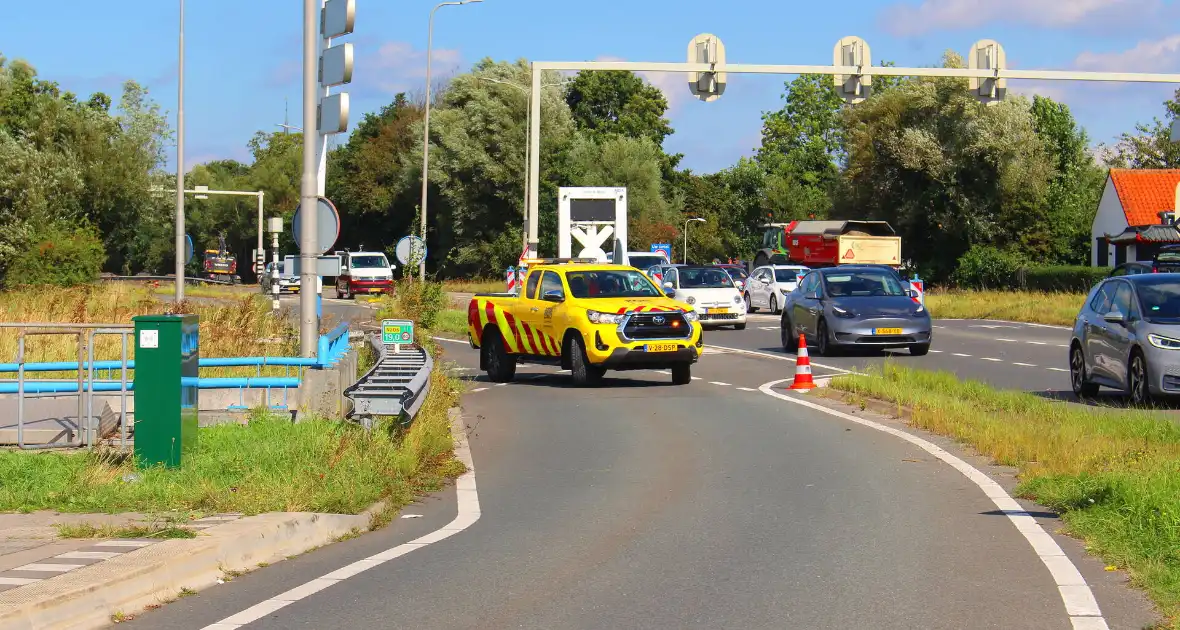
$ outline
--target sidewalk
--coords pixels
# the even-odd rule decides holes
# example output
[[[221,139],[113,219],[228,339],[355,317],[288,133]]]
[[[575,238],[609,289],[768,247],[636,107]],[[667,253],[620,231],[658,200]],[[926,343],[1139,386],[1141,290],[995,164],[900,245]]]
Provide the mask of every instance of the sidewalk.
[[[140,514],[70,514],[51,512],[0,515],[0,629],[27,630],[83,629],[108,627],[115,618],[129,618],[148,608],[170,602],[182,594],[212,586],[225,577],[273,563],[335,541],[349,533],[369,530],[370,516],[384,507],[380,502],[360,515],[305,513],[270,513],[247,517],[237,514],[219,514],[170,525],[194,530],[197,537],[164,539],[150,538],[80,539],[59,538],[57,525],[127,526],[148,525],[159,521]]]
[[[97,564],[128,552],[167,540],[162,538],[118,539],[60,538],[57,525],[129,526],[150,524],[151,519],[139,514],[66,514],[54,512],[37,512],[26,514],[0,514],[0,593],[9,590],[65,574],[76,569]],[[241,518],[238,514],[208,516],[179,526],[198,531]]]

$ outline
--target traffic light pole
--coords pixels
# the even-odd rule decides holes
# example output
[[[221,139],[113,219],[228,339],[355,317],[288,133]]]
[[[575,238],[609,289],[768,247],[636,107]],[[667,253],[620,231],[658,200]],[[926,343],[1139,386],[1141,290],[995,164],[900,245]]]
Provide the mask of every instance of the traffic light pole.
[[[317,230],[315,209],[318,203],[317,168],[317,146],[319,137],[317,121],[318,81],[318,55],[317,26],[321,4],[319,0],[304,0],[303,45],[303,145],[302,159],[300,230],[299,254],[300,258],[300,354],[304,357],[315,357],[318,344],[319,324],[316,311],[317,269]]]

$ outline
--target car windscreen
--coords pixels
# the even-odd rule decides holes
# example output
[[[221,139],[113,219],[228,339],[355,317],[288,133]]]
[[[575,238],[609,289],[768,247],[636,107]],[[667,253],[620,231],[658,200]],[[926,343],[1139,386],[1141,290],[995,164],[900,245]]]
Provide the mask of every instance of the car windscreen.
[[[1144,318],[1153,322],[1180,322],[1180,276],[1153,274],[1145,274],[1136,277],[1135,284]]]
[[[775,269],[774,272],[776,281],[780,283],[796,283],[800,274],[806,273],[806,270],[788,269]]]
[[[745,280],[749,275],[745,268],[733,266],[725,266],[724,268],[732,278],[739,280]]]
[[[654,255],[647,256],[641,255],[632,255],[628,257],[629,265],[639,269],[646,269],[656,265],[664,264],[665,260],[662,256]]]
[[[732,279],[726,271],[719,267],[683,267],[679,270],[679,282],[680,288],[689,289],[720,288],[736,288]]]
[[[628,270],[602,270],[598,271],[587,271],[567,272],[566,277],[572,296],[576,298],[616,298],[639,297],[658,297],[663,295],[642,272]]]
[[[353,268],[386,268],[390,266],[383,256],[372,255],[368,256],[355,256],[350,258],[350,263]]]
[[[894,274],[873,270],[826,273],[822,275],[826,294],[834,298],[843,297],[903,296],[907,293]]]

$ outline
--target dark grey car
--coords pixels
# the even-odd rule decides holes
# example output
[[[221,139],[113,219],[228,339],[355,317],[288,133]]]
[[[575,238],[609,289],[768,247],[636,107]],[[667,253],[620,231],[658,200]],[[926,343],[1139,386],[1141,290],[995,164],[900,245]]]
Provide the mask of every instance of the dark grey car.
[[[1072,390],[1080,397],[1092,397],[1103,386],[1123,391],[1137,404],[1148,402],[1153,395],[1180,395],[1180,273],[1151,273],[1109,278],[1092,289],[1074,324],[1069,353]]]
[[[919,357],[928,354],[932,338],[932,324],[928,311],[915,300],[908,286],[893,269],[876,266],[847,265],[810,271],[793,291],[785,297],[780,326],[782,346],[788,351],[795,351],[801,333],[820,356],[841,347],[869,347],[877,349],[903,347]]]

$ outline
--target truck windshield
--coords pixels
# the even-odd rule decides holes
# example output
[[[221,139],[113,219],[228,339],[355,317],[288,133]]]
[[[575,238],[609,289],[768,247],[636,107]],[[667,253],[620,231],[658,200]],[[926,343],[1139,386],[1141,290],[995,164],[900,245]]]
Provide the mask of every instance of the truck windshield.
[[[572,296],[576,298],[613,298],[636,297],[658,297],[662,295],[644,274],[637,271],[590,271],[568,272],[566,276]]]
[[[379,255],[369,255],[367,256],[355,256],[350,259],[350,263],[353,268],[386,268],[390,266],[384,257]]]
[[[736,288],[732,279],[726,271],[719,267],[703,267],[699,268],[683,267],[679,269],[679,284],[681,288],[690,289],[717,288]]]
[[[828,273],[823,275],[825,292],[832,297],[903,296],[907,295],[896,276],[888,272],[873,270],[839,273]]]

